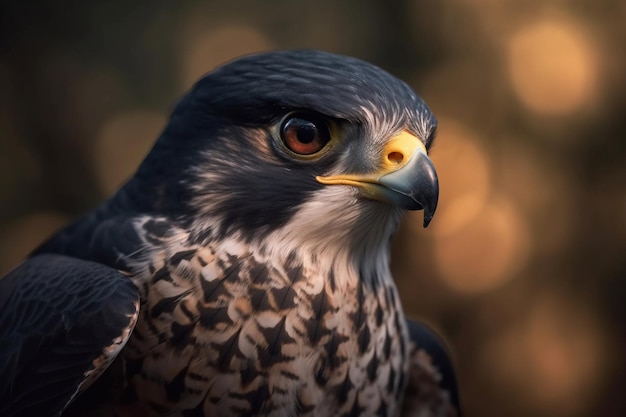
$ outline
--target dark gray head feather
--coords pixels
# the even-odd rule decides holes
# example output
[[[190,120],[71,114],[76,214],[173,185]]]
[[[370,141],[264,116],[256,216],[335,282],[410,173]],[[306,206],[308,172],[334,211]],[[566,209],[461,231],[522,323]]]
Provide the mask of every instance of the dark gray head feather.
[[[437,122],[424,102],[409,86],[378,67],[354,58],[311,50],[295,50],[246,56],[223,66],[203,77],[177,105],[165,130],[133,179],[118,194],[111,204],[124,206],[124,210],[151,212],[187,220],[199,214],[192,203],[198,190],[198,171],[220,172],[220,183],[205,184],[207,193],[216,192],[230,194],[230,201],[219,207],[241,228],[250,229],[263,225],[271,228],[284,223],[310,193],[322,186],[313,179],[335,162],[330,158],[315,164],[303,164],[273,155],[263,160],[250,141],[267,140],[269,127],[290,111],[305,110],[367,128],[389,117],[397,119],[428,143]]]

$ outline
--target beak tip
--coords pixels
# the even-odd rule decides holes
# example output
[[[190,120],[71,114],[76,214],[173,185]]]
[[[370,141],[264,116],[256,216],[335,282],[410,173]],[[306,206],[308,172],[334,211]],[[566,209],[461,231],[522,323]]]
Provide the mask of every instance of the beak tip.
[[[423,227],[426,228],[427,228],[429,224],[432,219],[432,217],[430,217],[424,216]]]
[[[426,183],[421,189],[425,191],[419,200],[418,199],[419,203],[423,209],[423,226],[425,229],[429,225],[435,214],[437,208],[439,196],[439,192],[438,179],[436,175],[433,170],[433,176]]]
[[[425,228],[427,228],[434,216],[435,210],[433,209],[426,208],[424,209],[423,226]]]

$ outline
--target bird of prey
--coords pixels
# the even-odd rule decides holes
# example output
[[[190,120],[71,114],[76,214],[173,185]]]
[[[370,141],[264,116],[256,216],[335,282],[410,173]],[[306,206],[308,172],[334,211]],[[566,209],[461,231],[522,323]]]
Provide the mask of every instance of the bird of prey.
[[[454,416],[459,414],[454,375],[443,346],[426,327],[406,320],[389,268],[389,243],[405,210],[424,210],[424,226],[430,222],[438,201],[438,178],[427,153],[434,139],[437,121],[423,100],[406,84],[376,66],[353,58],[317,51],[301,50],[266,53],[242,57],[205,76],[178,102],[162,134],[133,177],[110,200],[56,234],[0,282],[0,413],[3,417],[48,416]]]

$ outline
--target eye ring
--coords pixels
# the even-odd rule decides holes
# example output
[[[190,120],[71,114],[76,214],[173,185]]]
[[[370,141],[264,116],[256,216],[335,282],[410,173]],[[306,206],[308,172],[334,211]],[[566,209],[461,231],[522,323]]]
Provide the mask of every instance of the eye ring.
[[[309,157],[314,156],[324,149],[331,139],[329,127],[321,118],[314,115],[299,113],[294,113],[285,118],[280,127],[280,137],[283,145],[292,153],[301,157]]]

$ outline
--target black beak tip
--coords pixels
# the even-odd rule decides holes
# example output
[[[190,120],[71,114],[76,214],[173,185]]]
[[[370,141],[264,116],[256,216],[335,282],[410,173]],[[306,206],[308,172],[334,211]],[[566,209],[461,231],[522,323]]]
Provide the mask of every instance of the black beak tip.
[[[425,210],[424,212],[423,227],[426,228],[430,223],[434,215],[434,212],[430,212]]]
[[[424,215],[423,226],[425,228],[429,225],[435,214],[437,208],[439,193],[438,180],[435,175],[430,184],[431,184],[430,192],[422,201],[422,206],[424,211]]]

